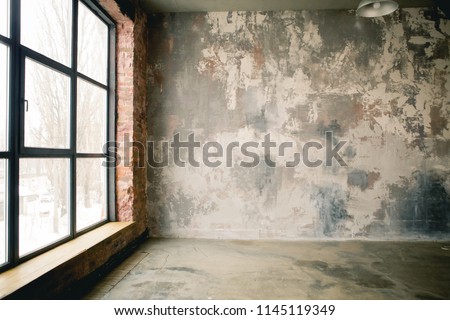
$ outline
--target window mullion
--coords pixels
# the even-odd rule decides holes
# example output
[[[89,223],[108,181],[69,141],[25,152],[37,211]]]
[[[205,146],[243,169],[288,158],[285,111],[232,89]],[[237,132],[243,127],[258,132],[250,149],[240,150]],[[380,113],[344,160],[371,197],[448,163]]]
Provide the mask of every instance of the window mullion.
[[[116,27],[111,27],[109,31],[108,40],[109,41],[108,46],[108,94],[107,117],[107,144],[111,141],[116,141],[116,135],[115,116],[116,112],[115,108],[116,98],[115,92],[116,80],[116,68],[115,64],[116,46]],[[106,178],[107,188],[107,208],[110,221],[116,221],[116,212],[115,208],[116,204],[115,189],[115,179],[116,171],[115,169],[116,161],[113,166],[107,168],[107,174]],[[109,156],[111,151],[105,149],[105,153]]]
[[[70,126],[71,141],[70,148],[71,152],[70,173],[70,234],[73,239],[76,235],[76,159],[76,140],[77,135],[76,131],[77,125],[77,84],[78,48],[78,0],[74,0],[72,10],[72,65],[73,75],[71,81],[71,111],[70,115],[71,119]]]
[[[10,32],[12,43],[10,50],[10,106],[9,113],[10,117],[9,136],[9,145],[11,156],[8,167],[9,175],[8,179],[9,199],[9,217],[8,221],[9,241],[8,248],[9,256],[9,260],[13,266],[18,262],[19,256],[19,196],[18,198],[19,190],[19,146],[21,133],[20,122],[20,115],[19,110],[22,102],[21,98],[22,94],[23,79],[22,74],[23,59],[20,48],[20,8],[21,0],[16,1],[11,1],[11,19]]]

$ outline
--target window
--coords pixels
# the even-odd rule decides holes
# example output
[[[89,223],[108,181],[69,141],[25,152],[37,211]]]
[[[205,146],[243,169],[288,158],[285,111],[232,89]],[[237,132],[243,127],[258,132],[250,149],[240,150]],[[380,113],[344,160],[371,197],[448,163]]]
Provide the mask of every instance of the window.
[[[9,1],[11,0],[0,0],[0,35],[7,36],[5,37],[9,36],[9,26],[10,22],[9,15]]]
[[[114,55],[115,27],[108,15],[91,0],[0,0],[0,272],[97,227],[114,217],[114,207],[108,207],[108,203],[114,203],[114,174],[111,168],[106,167],[108,152],[105,147],[107,141],[114,140]]]

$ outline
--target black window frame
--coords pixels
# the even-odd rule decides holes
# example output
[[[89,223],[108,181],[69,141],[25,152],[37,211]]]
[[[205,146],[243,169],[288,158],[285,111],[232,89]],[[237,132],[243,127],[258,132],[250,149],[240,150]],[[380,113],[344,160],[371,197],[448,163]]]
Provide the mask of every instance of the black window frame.
[[[5,44],[9,49],[9,106],[8,147],[6,152],[0,152],[0,159],[7,159],[8,165],[5,172],[7,187],[7,194],[5,216],[7,223],[7,248],[6,263],[0,266],[0,273],[41,254],[116,219],[115,208],[115,161],[110,148],[104,148],[103,153],[77,153],[77,85],[79,78],[107,91],[106,130],[106,146],[111,141],[115,141],[116,97],[116,26],[114,21],[102,7],[95,0],[72,0],[72,28],[71,61],[69,67],[20,44],[21,0],[10,0],[10,15],[9,38],[0,34],[0,43]],[[64,238],[23,256],[19,257],[19,161],[25,158],[62,158],[69,159],[69,197],[70,219],[69,235]],[[70,144],[68,149],[29,148],[24,146],[25,80],[25,62],[27,58],[31,59],[65,75],[70,78]],[[79,231],[76,226],[76,160],[80,158],[103,158],[108,166],[106,170],[106,219]],[[77,71],[78,45],[78,3],[82,3],[108,26],[108,40],[107,83],[103,84]]]

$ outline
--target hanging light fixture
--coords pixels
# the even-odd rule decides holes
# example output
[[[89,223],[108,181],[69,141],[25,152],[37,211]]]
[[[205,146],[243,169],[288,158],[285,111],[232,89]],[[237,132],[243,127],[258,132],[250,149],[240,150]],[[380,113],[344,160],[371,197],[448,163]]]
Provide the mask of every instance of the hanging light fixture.
[[[359,5],[356,11],[356,15],[363,17],[380,17],[391,13],[398,9],[398,3],[394,1],[390,0],[382,0],[378,1],[370,0],[362,0]]]

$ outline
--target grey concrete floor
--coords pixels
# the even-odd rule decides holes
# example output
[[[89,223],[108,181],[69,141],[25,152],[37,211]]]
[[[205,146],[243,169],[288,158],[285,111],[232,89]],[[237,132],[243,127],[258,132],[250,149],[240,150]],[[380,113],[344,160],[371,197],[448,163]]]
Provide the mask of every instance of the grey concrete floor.
[[[150,239],[145,243],[127,260],[98,283],[85,298],[90,299],[191,299],[199,300],[212,299],[414,299],[450,299],[450,243],[436,242],[392,242],[330,241],[322,242],[234,241],[179,239]]]

